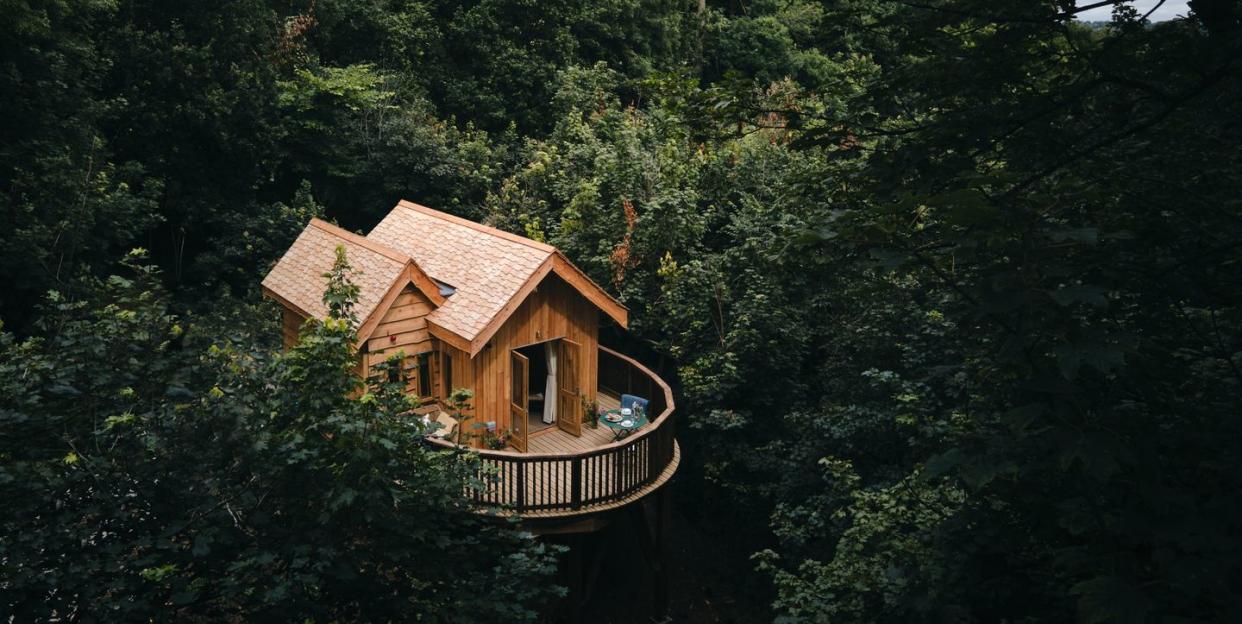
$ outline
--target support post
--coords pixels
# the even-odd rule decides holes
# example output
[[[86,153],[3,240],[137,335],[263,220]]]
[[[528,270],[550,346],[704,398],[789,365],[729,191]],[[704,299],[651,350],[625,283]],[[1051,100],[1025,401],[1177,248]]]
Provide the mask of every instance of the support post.
[[[516,510],[520,512],[525,511],[525,497],[526,491],[525,476],[525,472],[526,463],[519,461],[513,463],[517,469],[517,477],[516,482],[517,486],[516,499]]]
[[[582,477],[581,473],[582,467],[582,457],[576,456],[571,459],[571,505],[572,509],[577,510],[581,508],[582,502],[582,496],[581,492],[582,486]]]

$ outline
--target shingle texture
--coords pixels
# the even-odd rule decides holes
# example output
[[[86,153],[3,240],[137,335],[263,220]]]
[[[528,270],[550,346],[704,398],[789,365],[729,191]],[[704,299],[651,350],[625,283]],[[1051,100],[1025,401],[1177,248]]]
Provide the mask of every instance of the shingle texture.
[[[367,235],[367,239],[407,254],[432,278],[456,288],[456,292],[429,316],[430,321],[472,342],[518,293],[522,287],[556,251],[552,247],[403,201]]]
[[[364,325],[410,262],[432,279],[454,290],[427,318],[430,322],[473,344],[522,292],[524,286],[543,270],[553,270],[554,247],[402,200],[365,238],[314,218],[263,281],[263,286],[271,293],[314,317],[322,318],[327,312],[321,298],[327,282],[322,276],[332,267],[336,245],[344,245],[351,265],[362,273],[354,277],[360,291],[356,313]],[[443,298],[432,288],[434,302]],[[624,308],[620,322],[624,325]]]
[[[359,287],[359,300],[355,308],[358,318],[363,320],[369,317],[406,265],[397,252],[382,253],[352,240],[353,235],[328,224],[315,220],[308,225],[265,278],[262,283],[268,290],[316,318],[325,318],[328,311],[321,300],[328,281],[322,276],[329,271],[334,263],[336,245],[344,245],[349,262],[356,272],[353,276],[354,283]]]

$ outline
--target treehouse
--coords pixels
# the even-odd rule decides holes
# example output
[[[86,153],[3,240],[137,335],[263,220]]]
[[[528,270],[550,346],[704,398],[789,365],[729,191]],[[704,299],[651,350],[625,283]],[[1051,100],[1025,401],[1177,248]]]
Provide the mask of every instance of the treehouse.
[[[427,443],[450,447],[456,442],[477,447],[485,468],[480,477],[487,487],[469,492],[478,502],[532,518],[587,520],[641,499],[660,488],[676,470],[680,458],[672,427],[673,397],[666,383],[632,358],[598,344],[603,322],[626,328],[628,311],[552,246],[403,201],[364,237],[314,218],[263,281],[264,293],[282,305],[285,346],[292,345],[305,318],[327,316],[321,296],[339,245],[356,271],[359,369],[362,374],[398,354],[407,373],[407,391],[421,398],[430,419],[461,427],[450,437],[429,436]],[[473,391],[471,406],[460,425],[442,414],[451,391],[461,388]]]

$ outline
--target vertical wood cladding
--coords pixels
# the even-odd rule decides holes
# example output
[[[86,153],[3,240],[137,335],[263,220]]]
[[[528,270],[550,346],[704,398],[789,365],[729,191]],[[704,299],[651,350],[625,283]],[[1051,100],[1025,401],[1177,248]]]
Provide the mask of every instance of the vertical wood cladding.
[[[476,418],[465,426],[494,420],[500,430],[511,429],[509,402],[511,375],[509,354],[512,349],[563,338],[580,344],[577,369],[580,388],[590,401],[595,399],[597,389],[599,312],[595,305],[555,274],[549,274],[499,329],[485,348],[472,359],[467,353],[431,336],[428,331],[426,317],[434,308],[423,294],[411,286],[405,288],[386,312],[370,338],[360,359],[360,374],[369,374],[371,368],[401,350],[406,355],[404,363],[409,381],[406,390],[421,397],[446,398],[453,388],[469,388],[475,393],[469,413]],[[296,344],[303,316],[286,308],[282,316],[283,341],[286,348]],[[429,388],[420,388],[419,361],[428,368]],[[451,367],[451,388],[444,387],[445,376],[443,367],[447,361]],[[482,433],[481,429],[471,428],[470,433]],[[430,353],[430,357],[418,358],[422,353]]]
[[[560,338],[568,338],[582,345],[578,365],[578,377],[583,393],[594,400],[597,386],[598,332],[598,309],[578,292],[554,274],[549,274],[496,333],[488,345],[473,360],[476,413],[482,421],[496,421],[499,429],[507,429],[511,427],[508,406],[511,376],[509,352],[513,349]]]

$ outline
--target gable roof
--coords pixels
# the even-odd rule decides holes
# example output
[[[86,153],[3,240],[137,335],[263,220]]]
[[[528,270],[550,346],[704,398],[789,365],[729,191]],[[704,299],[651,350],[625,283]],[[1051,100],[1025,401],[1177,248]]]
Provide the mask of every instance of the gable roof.
[[[412,283],[437,306],[445,302],[438,287],[409,256],[314,217],[307,226],[263,280],[263,291],[306,317],[325,318],[329,312],[321,299],[327,283],[323,275],[331,270],[335,260],[335,250],[338,245],[344,246],[348,260],[355,272],[352,279],[359,288],[359,297],[354,310],[360,320],[359,343],[366,339],[382,314],[375,314],[388,306],[383,303],[394,297],[391,293],[395,289],[398,293],[407,284]]]
[[[323,274],[332,268],[336,244],[344,245],[351,265],[362,273],[354,277],[360,291],[356,312],[360,318],[359,343],[365,342],[385,311],[407,283],[413,283],[437,306],[427,317],[430,333],[474,356],[548,274],[554,273],[625,328],[629,311],[578,269],[555,247],[402,200],[365,238],[314,218],[263,281],[264,292],[304,315],[322,318],[328,313],[322,302]]]
[[[403,200],[367,235],[368,239],[407,253],[435,279],[455,288],[456,292],[428,317],[432,333],[473,355],[477,354],[507,319],[548,274],[554,272],[623,327],[627,325],[629,311],[578,269],[555,247]]]

